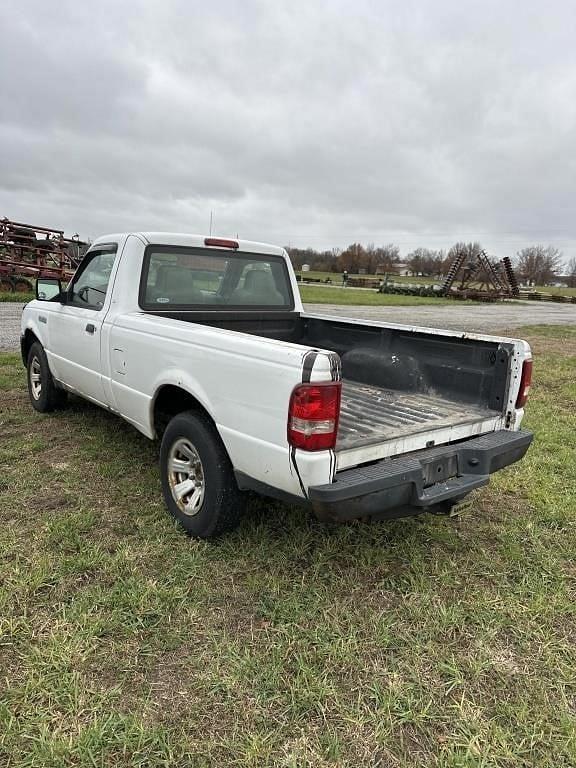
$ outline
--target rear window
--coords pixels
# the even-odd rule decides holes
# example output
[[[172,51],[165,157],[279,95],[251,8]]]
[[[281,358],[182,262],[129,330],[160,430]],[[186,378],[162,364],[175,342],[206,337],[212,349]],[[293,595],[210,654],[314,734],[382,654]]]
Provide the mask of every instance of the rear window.
[[[206,310],[228,308],[248,309],[253,308],[293,309],[293,297],[287,268],[283,257],[237,252],[232,253],[209,249],[153,245],[146,248],[140,290],[140,307],[147,309],[165,309],[169,308]]]

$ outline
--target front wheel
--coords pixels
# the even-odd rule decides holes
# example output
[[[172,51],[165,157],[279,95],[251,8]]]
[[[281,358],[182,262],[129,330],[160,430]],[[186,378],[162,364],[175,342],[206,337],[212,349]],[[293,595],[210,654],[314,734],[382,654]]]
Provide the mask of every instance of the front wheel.
[[[239,523],[245,507],[245,497],[238,489],[230,460],[218,434],[211,421],[203,414],[190,411],[175,416],[168,425],[163,436],[160,453],[160,463],[162,487],[166,505],[171,513],[191,535],[200,538],[212,538],[235,528]]]
[[[50,371],[46,354],[40,342],[34,342],[29,351],[27,361],[27,375],[28,389],[30,401],[34,409],[42,413],[51,412],[65,403],[67,394],[64,390],[58,388],[55,383]]]

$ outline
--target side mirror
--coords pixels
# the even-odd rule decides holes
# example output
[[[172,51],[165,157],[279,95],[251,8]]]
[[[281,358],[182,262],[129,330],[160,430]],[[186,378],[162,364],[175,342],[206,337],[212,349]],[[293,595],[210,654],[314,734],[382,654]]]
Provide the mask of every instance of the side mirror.
[[[40,301],[51,301],[58,297],[62,294],[62,287],[60,279],[44,278],[39,278],[36,282],[36,299]]]

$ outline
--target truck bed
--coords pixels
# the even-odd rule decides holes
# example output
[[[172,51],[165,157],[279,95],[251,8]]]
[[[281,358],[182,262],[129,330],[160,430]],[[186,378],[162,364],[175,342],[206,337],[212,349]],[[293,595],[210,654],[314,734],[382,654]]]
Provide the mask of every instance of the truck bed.
[[[406,392],[370,385],[344,379],[343,384],[341,412],[336,450],[343,450],[378,443],[432,429],[438,429],[480,421],[498,412],[467,403],[453,401],[432,393]]]
[[[320,316],[270,312],[243,317],[236,313],[162,312],[154,313],[189,322],[195,322],[302,345],[307,348],[329,350],[339,355],[343,383],[342,402],[336,452],[341,454],[422,434],[437,432],[447,441],[446,432],[459,427],[469,428],[469,435],[476,434],[473,426],[503,415],[507,400],[508,376],[513,347],[505,341],[424,329],[417,330]]]

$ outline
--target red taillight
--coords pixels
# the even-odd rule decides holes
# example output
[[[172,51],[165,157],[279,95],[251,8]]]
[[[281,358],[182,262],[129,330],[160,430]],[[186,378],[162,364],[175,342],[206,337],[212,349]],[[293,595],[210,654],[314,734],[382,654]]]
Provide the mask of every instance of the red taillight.
[[[205,246],[212,246],[233,249],[238,249],[239,245],[237,241],[227,239],[217,238],[205,238],[204,242]]]
[[[525,406],[528,396],[531,384],[533,361],[530,359],[524,361],[522,371],[519,391],[516,403],[516,408],[522,408]]]
[[[290,400],[288,419],[288,443],[294,447],[309,451],[327,450],[335,447],[338,427],[341,393],[341,382],[335,383],[303,384],[298,386],[293,390]]]

